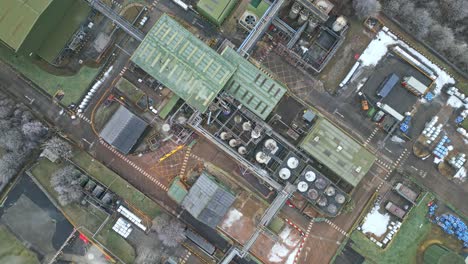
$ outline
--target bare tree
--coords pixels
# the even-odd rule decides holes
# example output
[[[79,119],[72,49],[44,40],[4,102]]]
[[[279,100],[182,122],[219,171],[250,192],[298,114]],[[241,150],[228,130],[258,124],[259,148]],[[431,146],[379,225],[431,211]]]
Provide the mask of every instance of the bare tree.
[[[171,218],[170,216],[166,215],[160,215],[153,220],[152,230],[157,231],[158,237],[165,246],[172,247],[176,246],[185,240],[185,225],[175,218]]]
[[[355,11],[357,16],[360,18],[364,18],[375,15],[381,10],[381,6],[379,2],[376,0],[354,0],[353,3],[353,7]]]
[[[27,139],[36,143],[37,142],[44,137],[47,133],[47,128],[43,126],[41,122],[37,121],[29,121],[31,122],[27,122],[22,125],[22,130],[23,134]]]
[[[431,17],[429,13],[429,12],[424,9],[420,8],[416,8],[413,12],[418,15],[414,15],[408,16],[407,21],[410,31],[412,31],[417,37],[422,38],[426,37],[430,31],[430,29],[432,26],[434,22]]]
[[[24,139],[22,133],[16,128],[11,128],[8,130],[4,131],[0,131],[0,146],[10,151],[21,151],[24,145]]]
[[[80,200],[82,196],[82,192],[81,187],[79,183],[79,175],[81,174],[73,165],[69,165],[56,171],[52,176],[50,180],[51,184],[54,189],[58,194],[58,200],[61,205],[64,206],[69,204]]]
[[[22,161],[24,160],[24,154],[19,152],[9,152],[5,154],[4,154],[0,160],[0,172],[1,182],[4,183],[8,182],[15,174],[17,174],[22,165]]]
[[[466,0],[440,0],[440,6],[446,16],[446,19],[452,22],[460,21],[468,17],[468,1]]]
[[[55,136],[45,142],[45,149],[46,149],[51,152],[64,159],[69,159],[73,156],[72,149],[71,145],[67,142],[59,137]]]

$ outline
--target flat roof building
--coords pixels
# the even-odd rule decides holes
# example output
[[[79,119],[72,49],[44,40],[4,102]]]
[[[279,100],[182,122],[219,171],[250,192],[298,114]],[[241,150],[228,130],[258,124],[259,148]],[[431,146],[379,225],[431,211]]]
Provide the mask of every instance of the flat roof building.
[[[226,213],[235,200],[235,196],[228,191],[214,180],[210,175],[203,171],[202,173],[194,184],[190,189],[188,195],[183,199],[182,205],[189,213],[201,222],[212,228],[216,228],[218,224],[223,218]]]
[[[366,174],[369,170],[375,160],[375,156],[340,129],[325,119],[319,118],[310,133],[304,139],[299,146],[318,161],[330,169],[352,186],[355,187]]]
[[[128,154],[146,129],[148,124],[144,120],[130,112],[128,109],[121,105],[106,124],[99,135],[108,143],[124,154]]]
[[[205,112],[211,103],[234,73],[235,69],[234,65],[225,59],[170,17],[164,14],[155,24],[135,52],[131,59],[133,62],[172,91],[181,98],[189,105],[201,112]]]
[[[251,111],[264,120],[265,120],[286,92],[286,88],[284,86],[268,76],[265,72],[258,68],[240,55],[230,47],[226,47],[224,51],[221,54],[225,59],[237,66],[237,69],[232,77],[228,82],[226,86],[225,91],[231,95]]]
[[[237,0],[200,0],[196,6],[197,11],[199,12],[213,23],[219,27],[229,15],[237,4]]]

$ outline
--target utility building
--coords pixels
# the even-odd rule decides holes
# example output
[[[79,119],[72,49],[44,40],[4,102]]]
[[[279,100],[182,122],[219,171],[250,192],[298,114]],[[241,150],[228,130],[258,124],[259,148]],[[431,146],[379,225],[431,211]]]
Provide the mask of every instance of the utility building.
[[[200,0],[196,6],[197,11],[199,12],[209,20],[216,25],[220,26],[229,15],[237,4],[237,0]]]
[[[28,55],[35,53],[44,59],[49,62],[53,61],[86,18],[91,9],[85,1],[67,0],[0,0],[0,39],[4,44],[17,53]]]
[[[255,66],[241,56],[230,47],[226,47],[221,55],[227,60],[236,65],[237,69],[232,77],[227,84],[225,91],[226,91],[250,110],[260,117],[265,120],[286,92],[286,88],[282,85],[271,78],[260,69]]]
[[[218,224],[223,218],[226,213],[235,200],[235,196],[229,192],[222,186],[215,181],[214,178],[205,172],[202,173],[194,184],[190,189],[188,194],[184,199],[182,203],[183,208],[189,212],[193,216],[201,222],[215,229]]]
[[[105,141],[113,146],[118,150],[124,154],[128,154],[146,129],[148,124],[143,120],[131,112],[126,108],[121,105],[106,124],[100,134],[100,135]]]

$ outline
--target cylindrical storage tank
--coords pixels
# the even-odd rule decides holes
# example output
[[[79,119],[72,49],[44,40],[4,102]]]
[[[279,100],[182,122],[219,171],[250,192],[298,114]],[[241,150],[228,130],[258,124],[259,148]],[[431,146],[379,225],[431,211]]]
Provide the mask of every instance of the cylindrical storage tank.
[[[277,142],[273,139],[269,138],[271,139],[267,139],[264,144],[264,147],[271,151],[275,150],[277,147]]]
[[[311,33],[317,26],[318,25],[315,20],[311,19],[309,19],[308,24],[306,28],[306,32]]]
[[[245,121],[242,125],[242,129],[245,131],[250,131],[252,127],[251,123],[249,122],[251,121],[247,121],[246,123]]]
[[[320,190],[324,189],[326,187],[327,183],[323,178],[318,178],[315,182],[315,186]]]
[[[338,32],[342,30],[346,25],[347,24],[347,20],[342,16],[339,16],[335,21],[332,26],[333,31]]]
[[[335,196],[335,200],[338,204],[342,204],[344,203],[346,199],[344,195],[342,194],[338,194]]]
[[[308,192],[308,198],[312,200],[316,200],[317,199],[319,195],[317,190],[313,189],[310,189]]]
[[[290,178],[291,174],[290,170],[287,168],[281,168],[279,172],[279,177],[284,180],[286,180]]]
[[[246,147],[242,146],[241,145],[238,149],[238,153],[242,155],[244,155],[248,152],[247,151]]]
[[[168,133],[169,132],[171,128],[169,124],[166,123],[162,125],[162,128],[161,128],[164,133]]]
[[[231,138],[231,135],[227,132],[223,131],[222,133],[221,131],[220,138],[223,140],[227,140]]]
[[[254,139],[260,138],[261,134],[257,129],[253,129],[255,130],[252,130],[251,134],[251,138]]]
[[[295,2],[292,6],[292,7],[289,13],[289,18],[294,20],[295,19],[297,18],[301,9],[301,5],[299,3]]]
[[[264,152],[260,152],[262,151],[256,153],[256,161],[259,163],[263,164],[267,162],[267,157]]]
[[[328,204],[327,198],[325,196],[321,196],[318,200],[317,203],[319,206],[324,207]]]
[[[299,160],[298,159],[294,157],[290,157],[287,161],[287,166],[291,169],[295,169],[297,168],[299,164]]]
[[[337,206],[333,204],[329,204],[331,205],[328,205],[327,210],[330,214],[334,215],[336,214],[338,210],[337,211]]]
[[[331,196],[330,197],[335,195],[336,191],[336,189],[332,186],[330,186],[326,188],[325,193],[327,196]]]
[[[312,171],[307,171],[304,175],[305,178],[307,182],[311,182],[315,181],[316,177],[316,174]]]
[[[304,10],[302,10],[299,15],[298,22],[301,25],[305,23],[308,19],[309,18],[309,14],[308,11]]]
[[[240,143],[239,141],[235,139],[232,139],[229,141],[229,145],[234,148],[235,147],[237,147]]]
[[[300,181],[297,186],[298,190],[299,191],[303,193],[307,191],[309,187],[307,183],[308,182],[302,181]]]
[[[242,117],[240,115],[236,115],[234,118],[235,123],[240,124],[242,121]]]

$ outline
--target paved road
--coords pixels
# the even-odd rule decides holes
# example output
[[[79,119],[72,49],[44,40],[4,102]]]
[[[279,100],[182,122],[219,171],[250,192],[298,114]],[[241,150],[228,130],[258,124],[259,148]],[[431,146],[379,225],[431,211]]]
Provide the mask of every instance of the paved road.
[[[101,145],[98,138],[93,132],[90,124],[82,119],[71,120],[67,114],[60,114],[62,107],[52,102],[50,97],[40,92],[39,88],[32,88],[35,85],[21,77],[12,69],[7,65],[0,61],[0,89],[10,93],[20,101],[32,108],[41,118],[45,120],[52,126],[58,128],[61,133],[74,141],[82,148],[93,155],[95,158],[113,170],[137,188],[150,197],[167,210],[175,215],[180,214],[183,221],[197,231],[208,240],[222,249],[226,249],[228,246],[227,242],[215,232],[205,226],[186,213],[179,207],[168,197],[166,192],[162,190],[140,172],[127,163],[122,161],[116,154]],[[121,69],[115,68],[109,81],[118,75]],[[32,104],[30,99],[33,99]]]

